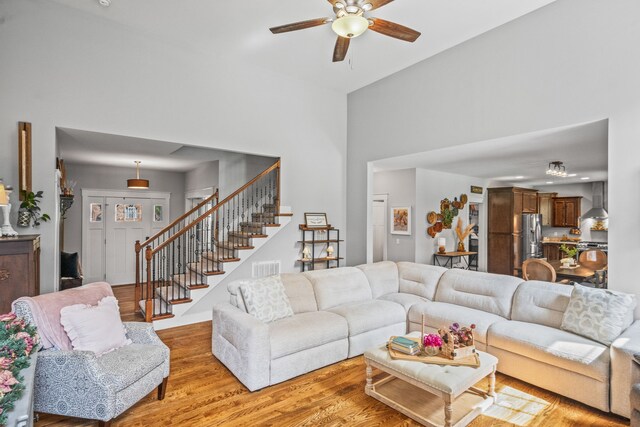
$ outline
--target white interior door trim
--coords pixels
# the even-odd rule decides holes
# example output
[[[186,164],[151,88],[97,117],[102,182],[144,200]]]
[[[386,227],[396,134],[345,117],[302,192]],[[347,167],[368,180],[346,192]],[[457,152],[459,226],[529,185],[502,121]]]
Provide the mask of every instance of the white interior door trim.
[[[384,232],[383,247],[383,261],[387,261],[388,257],[387,253],[388,249],[388,226],[389,228],[388,219],[389,219],[388,212],[388,194],[374,194],[372,199],[371,208],[373,212],[373,204],[376,202],[381,202],[385,204],[383,209],[384,215],[384,223],[383,228]],[[372,231],[372,242],[373,240],[373,230],[374,226],[372,217],[371,225]]]

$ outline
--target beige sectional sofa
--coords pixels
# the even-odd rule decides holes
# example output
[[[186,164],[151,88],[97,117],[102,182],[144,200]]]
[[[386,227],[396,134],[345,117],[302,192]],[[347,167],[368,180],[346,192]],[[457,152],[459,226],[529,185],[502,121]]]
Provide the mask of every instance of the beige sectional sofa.
[[[629,417],[631,381],[637,374],[633,372],[633,353],[640,352],[640,321],[629,320],[629,326],[609,347],[559,328],[572,291],[571,286],[535,281],[524,282],[516,277],[438,267],[406,262],[381,262],[362,266],[280,275],[295,315],[269,323],[263,323],[248,313],[239,289],[241,282],[232,282],[228,286],[232,301],[213,307],[213,354],[234,373],[236,377],[252,391],[281,382],[312,370],[361,354],[367,349],[384,343],[390,336],[418,330],[423,314],[428,329],[433,330],[452,323],[476,324],[476,347],[499,357],[498,371],[603,410]]]

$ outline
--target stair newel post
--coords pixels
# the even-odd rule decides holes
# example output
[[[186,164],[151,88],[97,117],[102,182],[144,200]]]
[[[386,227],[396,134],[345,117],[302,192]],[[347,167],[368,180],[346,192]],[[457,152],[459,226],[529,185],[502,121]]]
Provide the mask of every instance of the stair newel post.
[[[276,189],[275,202],[276,200],[275,207],[275,211],[278,215],[280,212],[280,190],[281,180],[280,176],[281,160],[277,160],[277,165],[275,170],[276,176]]]
[[[141,294],[140,271],[140,254],[141,248],[140,241],[136,240],[135,244],[136,260],[135,268],[136,272],[134,298],[135,303],[136,301],[135,308],[135,312],[140,312],[139,302],[141,299]]]
[[[153,253],[151,247],[147,246],[145,250],[146,268],[146,288],[145,311],[145,322],[152,322],[153,312],[154,314],[152,297],[151,268],[151,262],[153,257]]]

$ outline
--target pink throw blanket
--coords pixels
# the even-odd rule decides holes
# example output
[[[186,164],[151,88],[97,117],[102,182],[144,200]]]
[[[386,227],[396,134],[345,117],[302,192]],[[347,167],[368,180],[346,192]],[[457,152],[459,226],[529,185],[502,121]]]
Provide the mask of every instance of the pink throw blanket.
[[[19,301],[25,303],[29,306],[41,340],[44,349],[48,349],[53,347],[62,350],[73,350],[72,345],[63,327],[60,322],[60,311],[64,307],[76,304],[84,304],[95,305],[103,298],[107,296],[113,296],[112,288],[107,282],[97,282],[77,288],[31,297],[21,297],[12,303],[12,309],[15,309],[15,303]]]

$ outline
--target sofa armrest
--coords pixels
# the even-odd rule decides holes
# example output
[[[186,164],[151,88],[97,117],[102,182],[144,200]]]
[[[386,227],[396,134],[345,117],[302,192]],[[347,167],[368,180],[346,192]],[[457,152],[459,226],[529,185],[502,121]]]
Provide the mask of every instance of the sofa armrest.
[[[154,345],[162,347],[165,354],[165,358],[166,362],[164,374],[165,378],[169,376],[170,368],[170,350],[158,336],[156,333],[152,323],[140,322],[123,322],[124,325],[127,331],[127,336],[133,343],[140,344]]]
[[[640,320],[636,320],[633,324],[622,333],[611,345],[611,385],[610,394],[611,412],[630,418],[630,403],[629,394],[633,384],[640,382],[640,368],[635,362],[633,356],[636,353],[640,353]]]
[[[108,372],[104,372],[97,360],[95,353],[87,351],[68,351],[44,350],[37,353],[34,405],[35,411],[47,413],[60,413],[60,406],[65,405],[65,415],[75,417],[108,421],[116,415],[116,394],[118,390]],[[84,396],[91,396],[91,400],[101,404],[91,405],[75,401],[73,395],[69,395],[69,390],[73,390]]]
[[[212,352],[223,364],[229,368],[240,381],[251,391],[268,386],[270,382],[270,334],[268,325],[247,313],[242,311],[228,303],[223,303],[213,306],[212,325]]]

